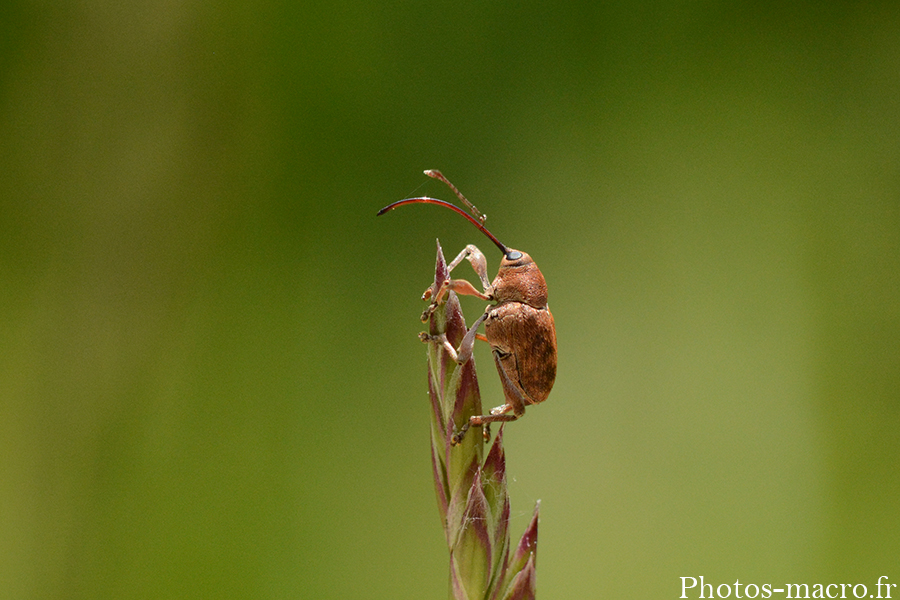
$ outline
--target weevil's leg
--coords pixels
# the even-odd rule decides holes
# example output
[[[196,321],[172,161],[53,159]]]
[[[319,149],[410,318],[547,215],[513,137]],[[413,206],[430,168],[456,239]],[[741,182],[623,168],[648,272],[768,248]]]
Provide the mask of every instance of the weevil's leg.
[[[521,389],[510,378],[506,368],[502,363],[501,355],[495,350],[494,355],[498,368],[507,400],[505,404],[492,409],[488,415],[478,415],[470,417],[469,421],[454,436],[454,443],[458,443],[470,426],[482,426],[486,427],[493,422],[508,422],[516,420],[524,414],[524,407],[528,403]],[[506,359],[513,355],[505,355]],[[484,436],[490,435],[483,431]]]
[[[464,424],[463,427],[456,431],[454,431],[451,437],[451,445],[454,446],[460,443],[473,423],[470,421]],[[483,427],[482,432],[483,439],[486,443],[490,441],[490,424],[486,423]]]
[[[458,354],[456,350],[447,339],[446,334],[432,335],[425,332],[420,332],[418,337],[421,341],[426,343],[431,342],[442,345],[454,361],[458,362]]]
[[[512,414],[495,414],[495,412],[503,409],[508,410],[512,410],[512,405],[505,405],[491,410],[491,415],[472,416],[459,430],[454,432],[451,438],[451,445],[456,445],[461,442],[466,433],[471,426],[483,426],[482,434],[485,441],[490,441],[490,423],[495,422],[510,422],[518,419],[520,415]]]
[[[486,259],[479,249],[474,245],[468,244],[460,253],[448,266],[448,272],[450,272],[464,259],[468,260],[481,281],[486,294],[491,289],[491,285],[487,275]]]
[[[452,447],[460,443],[470,427],[470,423],[466,422],[459,430],[453,432],[450,441]]]
[[[490,282],[487,275],[486,260],[484,256],[476,246],[470,244],[460,252],[448,266],[448,273],[452,271],[463,259],[467,259],[472,264],[473,268],[481,281],[486,294],[492,291]],[[435,293],[433,284],[426,289],[422,296],[422,300],[426,300],[434,296],[435,302],[439,302],[442,298],[451,282],[457,282],[465,280],[451,280],[447,279]],[[481,293],[477,292],[467,294],[479,296]],[[453,289],[459,293],[466,293]],[[474,289],[469,283],[469,288]]]
[[[478,291],[471,283],[463,279],[454,280],[450,279],[444,281],[431,303],[421,315],[420,320],[425,323],[443,299],[449,289],[461,295],[468,295],[477,297],[481,299],[490,301],[492,297]],[[423,295],[423,300],[431,297],[431,287],[429,287]]]
[[[466,363],[471,358],[478,329],[485,320],[489,314],[488,309],[482,315],[472,326],[465,335],[457,351],[458,355],[456,359],[457,363],[462,364]]]
[[[493,408],[490,415],[472,416],[469,422],[470,425],[485,425],[494,422],[510,422],[518,419],[520,415],[516,415],[515,413],[497,412],[502,410],[512,410],[512,405],[504,405],[504,406]]]
[[[451,279],[445,280],[436,291],[433,284],[426,289],[422,296],[423,300],[433,299],[431,303],[422,316],[423,323],[441,301],[448,290],[452,290],[459,294],[475,296],[484,300],[492,300],[493,289],[487,275],[486,258],[476,246],[469,244],[461,251],[448,266],[448,274],[464,259],[468,260],[481,281],[484,291],[480,292],[466,280],[455,280]]]
[[[473,353],[474,343],[477,335],[477,330],[488,316],[488,311],[485,312],[472,326],[467,332],[463,338],[458,349],[454,349],[447,339],[446,334],[432,335],[422,332],[419,335],[420,340],[424,342],[432,342],[440,344],[447,350],[453,360],[459,364],[463,364],[469,361]]]

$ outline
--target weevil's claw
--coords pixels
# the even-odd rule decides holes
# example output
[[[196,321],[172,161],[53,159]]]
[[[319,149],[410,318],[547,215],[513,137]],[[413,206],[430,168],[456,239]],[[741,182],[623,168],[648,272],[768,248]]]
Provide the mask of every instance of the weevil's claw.
[[[439,343],[443,343],[443,340],[446,339],[446,334],[432,335],[426,332],[420,332],[418,335],[419,339],[424,343],[435,342]]]
[[[422,314],[420,318],[421,322],[427,322],[431,315],[439,306],[435,303],[431,303]]]
[[[426,309],[422,314],[420,318],[421,322],[427,322],[432,313],[436,310],[437,306],[437,302],[432,302]],[[422,300],[425,301],[429,300],[434,295],[436,286],[433,284],[423,292],[422,296]]]
[[[458,445],[462,440],[468,430],[471,424],[467,422],[463,427],[458,430],[453,432],[450,441],[451,446]]]
[[[447,279],[439,286],[435,283],[428,287],[422,295],[422,300],[425,301],[434,298],[428,308],[423,313],[421,317],[422,322],[425,322],[436,309],[440,303],[446,301],[446,290],[451,283],[451,279]]]
[[[482,436],[485,443],[489,442],[491,438],[490,427],[490,423],[481,424],[481,418],[477,416],[473,416],[463,427],[453,433],[450,440],[451,446],[458,445],[463,439],[466,433],[472,425],[478,426],[482,426]]]

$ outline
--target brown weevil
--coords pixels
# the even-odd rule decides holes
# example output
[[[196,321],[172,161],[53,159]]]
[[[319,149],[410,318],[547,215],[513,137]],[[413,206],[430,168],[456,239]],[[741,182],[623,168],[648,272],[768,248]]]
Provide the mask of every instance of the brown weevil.
[[[491,347],[505,397],[505,404],[492,409],[489,415],[473,416],[453,437],[453,443],[458,443],[469,427],[516,420],[524,414],[526,406],[544,401],[548,396],[555,381],[557,362],[557,347],[554,321],[547,304],[548,294],[544,277],[528,253],[506,247],[484,227],[485,217],[439,171],[429,170],[424,173],[447,184],[472,213],[474,217],[449,202],[428,197],[409,198],[395,202],[381,209],[378,216],[405,204],[422,203],[435,204],[452,210],[467,219],[493,242],[504,255],[498,273],[491,283],[488,279],[485,257],[475,245],[467,245],[448,266],[448,274],[464,259],[469,260],[485,291],[479,292],[468,280],[448,279],[436,290],[434,284],[423,293],[423,300],[431,299],[431,303],[421,317],[425,322],[449,290],[493,302],[466,333],[458,349],[453,348],[445,336],[419,335],[423,341],[442,344],[459,365],[471,359],[476,338],[487,341]],[[477,331],[483,322],[486,334],[482,337]]]

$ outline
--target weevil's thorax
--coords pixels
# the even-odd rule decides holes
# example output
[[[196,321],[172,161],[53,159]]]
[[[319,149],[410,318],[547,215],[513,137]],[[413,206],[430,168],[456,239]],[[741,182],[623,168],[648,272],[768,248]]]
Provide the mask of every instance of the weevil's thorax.
[[[539,309],[545,308],[547,304],[547,287],[542,274],[535,263],[527,253],[510,249],[502,260],[498,274],[492,283],[494,299],[499,303],[510,302],[520,302]]]

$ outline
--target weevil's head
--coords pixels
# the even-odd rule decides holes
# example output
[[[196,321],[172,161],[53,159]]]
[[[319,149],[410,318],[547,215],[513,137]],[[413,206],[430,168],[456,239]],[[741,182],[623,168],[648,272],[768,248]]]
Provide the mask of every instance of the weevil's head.
[[[455,212],[469,221],[494,243],[503,254],[499,272],[491,285],[494,289],[493,298],[499,302],[521,302],[540,309],[547,307],[547,286],[540,270],[528,254],[505,246],[489,231],[485,228],[483,223],[456,206],[448,202],[428,197],[419,197],[397,201],[381,209],[377,214],[381,215],[400,206],[416,203],[422,203],[439,205]]]

